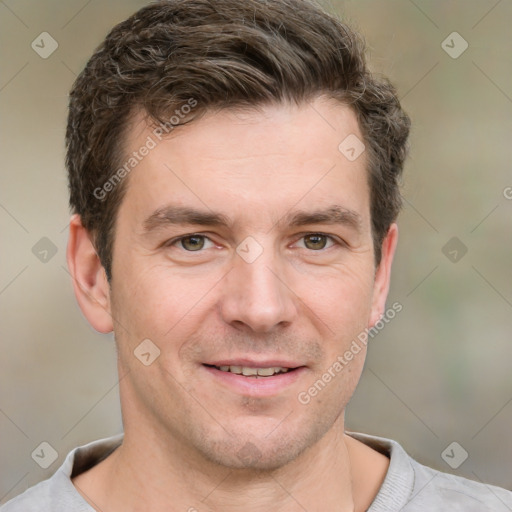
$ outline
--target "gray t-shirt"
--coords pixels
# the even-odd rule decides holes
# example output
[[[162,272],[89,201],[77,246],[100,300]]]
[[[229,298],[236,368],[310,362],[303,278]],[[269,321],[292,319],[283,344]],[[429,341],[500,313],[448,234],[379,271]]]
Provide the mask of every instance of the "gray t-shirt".
[[[497,487],[476,482],[460,477],[440,472],[420,464],[410,457],[398,443],[388,439],[358,433],[346,432],[351,436],[389,457],[390,463],[384,482],[367,512],[435,512],[445,511],[456,512],[512,512],[512,492]],[[0,507],[0,512],[94,512],[93,508],[83,499],[72,484],[71,478],[92,467],[108,456],[122,441],[122,435],[97,441],[75,449],[68,454],[63,464],[51,478],[36,485]]]

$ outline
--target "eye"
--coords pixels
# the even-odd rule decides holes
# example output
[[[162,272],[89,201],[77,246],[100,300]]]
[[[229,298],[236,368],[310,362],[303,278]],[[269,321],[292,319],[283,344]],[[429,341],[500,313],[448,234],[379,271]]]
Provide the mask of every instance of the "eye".
[[[307,250],[308,249],[315,251],[320,251],[330,247],[336,243],[332,237],[328,235],[320,233],[310,233],[303,236],[300,240],[303,240],[304,246]]]
[[[196,234],[189,234],[191,235],[186,235],[174,240],[169,243],[169,246],[174,246],[179,245],[185,250],[189,252],[195,252],[200,251],[205,248],[213,247],[214,245],[210,239],[204,235]],[[207,245],[209,242],[209,246]]]

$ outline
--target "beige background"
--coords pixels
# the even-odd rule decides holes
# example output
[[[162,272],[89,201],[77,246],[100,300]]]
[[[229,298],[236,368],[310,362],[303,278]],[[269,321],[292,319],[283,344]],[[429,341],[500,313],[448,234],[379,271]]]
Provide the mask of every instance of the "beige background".
[[[455,440],[469,453],[469,457],[454,473],[512,488],[512,381],[510,368],[512,356],[512,199],[511,157],[512,109],[511,36],[512,3],[507,1],[383,0],[331,1],[330,7],[366,34],[373,68],[387,73],[398,86],[403,103],[413,120],[412,152],[406,168],[405,185],[406,206],[399,223],[401,234],[389,302],[400,301],[404,309],[372,342],[363,378],[348,411],[348,428],[398,439],[420,462],[452,472],[440,453]],[[145,1],[54,0],[6,0],[0,3],[2,70],[0,81],[0,107],[2,112],[0,222],[3,243],[0,282],[2,349],[0,380],[0,503],[53,473],[71,447],[121,431],[113,337],[98,335],[86,324],[75,302],[65,262],[68,217],[66,176],[64,166],[64,135],[68,92],[75,77],[111,26],[143,5]],[[43,440],[53,445],[59,458],[45,471],[30,456]],[[31,47],[31,42],[45,30],[58,42],[58,50],[44,60]],[[440,44],[455,30],[470,44],[461,56],[453,60]],[[467,248],[467,254],[454,264],[441,249],[455,235]],[[43,236],[51,240],[58,252],[44,263],[31,250]]]

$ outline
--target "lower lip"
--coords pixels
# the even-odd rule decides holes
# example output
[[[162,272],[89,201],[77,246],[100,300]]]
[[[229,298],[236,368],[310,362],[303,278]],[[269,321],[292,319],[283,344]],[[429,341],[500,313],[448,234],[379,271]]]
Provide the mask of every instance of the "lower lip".
[[[300,367],[294,370],[267,377],[249,377],[229,372],[222,371],[214,367],[203,365],[203,368],[207,370],[210,374],[222,384],[238,394],[254,397],[269,397],[277,395],[281,393],[299,379],[307,369],[306,367]]]

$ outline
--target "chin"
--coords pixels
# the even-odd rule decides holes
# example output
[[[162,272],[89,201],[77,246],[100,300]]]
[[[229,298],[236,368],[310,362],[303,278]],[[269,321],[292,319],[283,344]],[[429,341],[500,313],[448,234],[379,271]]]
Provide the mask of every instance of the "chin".
[[[283,428],[281,432],[276,431],[268,433],[263,430],[246,429],[243,433],[234,434],[226,439],[214,440],[210,437],[204,437],[199,446],[195,445],[206,459],[216,464],[232,470],[249,470],[255,472],[264,472],[275,471],[285,466],[296,459],[304,452],[313,445],[324,435],[325,431],[317,428],[298,432],[288,427]],[[249,435],[248,432],[255,432]]]
[[[241,443],[222,450],[217,446],[207,451],[203,451],[203,455],[212,462],[219,465],[232,470],[248,470],[258,472],[267,472],[277,470],[285,466],[296,458],[304,449],[298,446],[282,445],[277,447],[264,446],[256,441],[246,441],[245,443]]]

